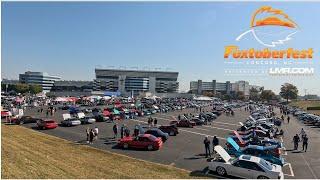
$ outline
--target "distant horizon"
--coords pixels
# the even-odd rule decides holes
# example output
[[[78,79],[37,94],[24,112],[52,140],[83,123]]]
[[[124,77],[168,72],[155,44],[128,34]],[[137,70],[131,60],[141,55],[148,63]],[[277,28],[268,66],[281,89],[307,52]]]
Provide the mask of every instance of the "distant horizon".
[[[75,80],[92,81],[95,77],[94,69],[99,68],[121,67],[145,69],[159,69],[178,72],[179,91],[184,92],[190,90],[190,81],[209,81],[216,80],[220,82],[244,80],[253,85],[262,86],[273,91],[278,94],[283,83],[291,83],[298,87],[299,95],[304,95],[306,88],[308,94],[320,95],[320,73],[319,68],[320,26],[312,22],[320,22],[320,2],[195,2],[77,2],[2,2],[2,60],[1,77],[8,79],[19,79],[19,74],[34,70],[58,76],[65,80]],[[224,59],[224,47],[230,45],[236,45],[244,49],[252,48],[259,49],[267,48],[256,42],[251,36],[245,36],[239,41],[235,40],[240,34],[248,30],[252,13],[261,6],[271,6],[282,10],[292,17],[301,28],[301,32],[297,33],[292,40],[275,48],[279,50],[293,48],[299,50],[313,48],[314,56],[309,66],[314,66],[315,72],[313,76],[269,76],[268,74],[259,76],[252,74],[226,75],[225,70],[233,67],[230,61],[237,62],[232,59]],[[269,65],[248,66],[244,64],[235,68],[250,69],[262,69]],[[301,62],[301,67],[308,65]]]

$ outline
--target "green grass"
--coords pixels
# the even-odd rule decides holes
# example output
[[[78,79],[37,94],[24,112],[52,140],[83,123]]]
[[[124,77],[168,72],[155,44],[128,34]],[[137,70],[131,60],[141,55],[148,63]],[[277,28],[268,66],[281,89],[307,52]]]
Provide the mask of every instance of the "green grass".
[[[189,171],[176,168],[172,166],[163,165],[136,159],[126,156],[101,150],[84,145],[77,145],[72,142],[38,132],[19,126],[14,126],[2,125],[2,142],[1,151],[2,160],[1,164],[2,178],[27,178],[35,179],[40,178],[42,179],[53,178],[57,179],[62,178],[74,178],[78,179],[86,178],[90,179],[103,178],[164,178],[168,179],[175,178],[192,178]]]

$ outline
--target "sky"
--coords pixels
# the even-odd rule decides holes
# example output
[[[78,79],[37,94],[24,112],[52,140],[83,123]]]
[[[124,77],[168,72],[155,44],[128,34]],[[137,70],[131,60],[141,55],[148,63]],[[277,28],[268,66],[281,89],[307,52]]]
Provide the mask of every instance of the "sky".
[[[320,29],[320,2],[284,2],[280,3],[272,2],[2,2],[1,18],[2,22],[1,44],[2,50],[1,61],[1,72],[2,78],[17,79],[19,74],[28,71],[40,71],[59,76],[66,80],[94,80],[94,68],[125,68],[154,69],[179,72],[180,91],[185,91],[189,89],[190,81],[201,79],[205,81],[217,80],[219,82],[245,80],[251,84],[263,86],[278,93],[282,84],[286,82],[292,83],[298,87],[300,95],[304,95],[305,89],[307,93],[320,95],[320,75],[319,71]],[[281,50],[291,47],[299,50],[313,48],[314,54],[311,66],[315,68],[315,75],[300,77],[286,76],[254,76],[250,75],[234,76],[226,75],[224,70],[231,67],[223,57],[225,45],[236,45],[243,49],[249,48],[262,49],[266,47],[256,42],[253,36],[247,35],[240,41],[235,41],[237,36],[249,29],[251,17],[254,11],[262,6],[270,6],[285,11],[299,26],[300,30],[293,39],[273,49]],[[254,65],[249,68],[260,68]]]

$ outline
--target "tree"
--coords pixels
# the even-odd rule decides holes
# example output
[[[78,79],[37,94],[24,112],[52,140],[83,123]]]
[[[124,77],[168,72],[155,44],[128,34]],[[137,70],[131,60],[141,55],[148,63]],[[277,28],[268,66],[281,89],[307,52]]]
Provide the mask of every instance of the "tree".
[[[205,96],[212,97],[214,96],[213,92],[207,91],[203,92],[204,97]]]
[[[260,95],[258,90],[254,88],[251,88],[249,92],[249,99],[254,101],[258,101],[260,99]]]
[[[230,101],[231,97],[230,95],[226,94],[222,96],[222,100],[225,100]]]
[[[14,90],[18,93],[23,93],[21,94],[28,92],[29,90],[29,85],[25,84],[18,83],[20,84],[16,84]]]
[[[260,96],[262,100],[269,101],[275,98],[275,93],[273,91],[269,90],[264,90],[262,91]]]
[[[280,91],[280,96],[285,99],[286,99],[286,100],[288,104],[289,99],[296,99],[298,95],[298,91],[297,87],[291,84],[287,83],[286,83],[282,85]]]
[[[38,94],[38,93],[42,92],[42,87],[39,85],[32,84],[34,85],[29,85],[29,89],[30,93],[34,94]]]

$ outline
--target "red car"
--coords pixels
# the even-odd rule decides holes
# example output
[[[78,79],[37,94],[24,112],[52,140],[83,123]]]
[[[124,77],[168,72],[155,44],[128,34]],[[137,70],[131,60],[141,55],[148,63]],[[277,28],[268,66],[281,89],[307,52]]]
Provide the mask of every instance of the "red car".
[[[54,120],[50,119],[41,119],[37,121],[37,125],[39,129],[53,129],[57,127],[58,125]]]
[[[119,140],[118,145],[118,146],[123,148],[126,149],[131,148],[144,149],[153,150],[157,150],[161,148],[163,143],[160,137],[158,138],[150,134],[141,134],[136,137],[132,137],[132,136],[125,137]]]
[[[194,121],[186,120],[181,120],[179,121],[171,121],[170,124],[172,125],[176,125],[178,127],[188,127],[193,128],[191,127],[196,126],[196,123]]]

